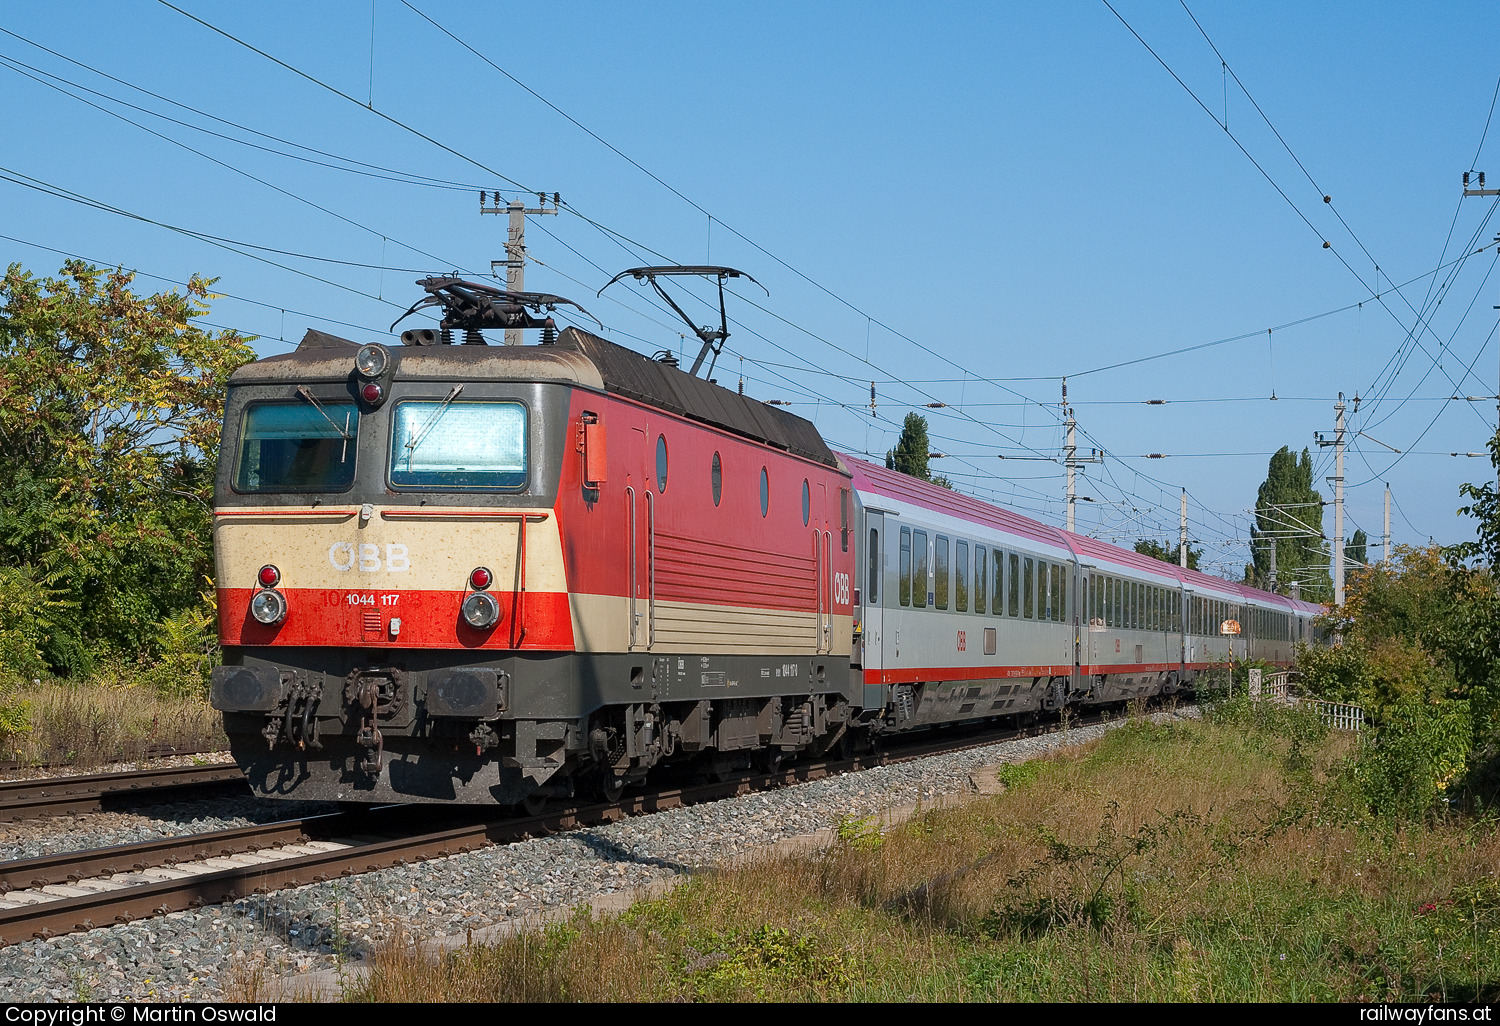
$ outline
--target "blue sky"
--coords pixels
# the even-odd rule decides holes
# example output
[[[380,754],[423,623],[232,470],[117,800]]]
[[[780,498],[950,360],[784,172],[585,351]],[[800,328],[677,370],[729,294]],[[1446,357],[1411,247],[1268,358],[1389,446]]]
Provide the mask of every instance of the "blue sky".
[[[1500,75],[1495,4],[1117,2],[896,4],[482,4],[443,0],[236,4],[178,0],[183,10],[309,76],[304,77],[154,0],[10,5],[0,13],[4,146],[0,181],[0,259],[50,274],[67,253],[139,270],[152,290],[200,273],[221,279],[209,321],[259,335],[258,352],[284,352],[310,325],[358,340],[381,339],[429,272],[483,276],[502,254],[505,219],[479,215],[478,189],[560,192],[565,211],[529,222],[527,287],[573,298],[602,320],[608,337],[642,351],[688,346],[671,311],[629,282],[594,294],[619,269],[654,262],[732,264],[766,285],[730,298],[733,333],[715,375],[757,397],[791,402],[839,448],[882,456],[912,408],[928,415],[940,470],[966,491],[1059,524],[1063,515],[1061,378],[1066,376],[1084,447],[1109,454],[1080,482],[1079,529],[1112,541],[1176,537],[1179,489],[1188,489],[1192,536],[1222,573],[1247,562],[1249,510],[1274,449],[1314,447],[1319,488],[1333,463],[1312,432],[1332,433],[1336,394],[1350,398],[1349,524],[1380,540],[1383,482],[1391,483],[1395,542],[1466,539],[1457,487],[1490,477],[1488,461],[1447,455],[1483,450],[1497,416],[1495,198],[1462,198],[1461,172],[1488,169],[1500,187],[1500,126],[1488,123]],[[59,191],[228,242],[220,245],[51,194]],[[1171,358],[1131,361],[1232,338]]]

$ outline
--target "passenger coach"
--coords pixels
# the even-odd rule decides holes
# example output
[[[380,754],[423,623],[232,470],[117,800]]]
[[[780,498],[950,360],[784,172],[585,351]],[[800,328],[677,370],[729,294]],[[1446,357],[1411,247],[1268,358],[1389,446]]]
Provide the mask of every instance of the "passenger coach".
[[[884,709],[896,724],[914,725],[966,718],[1054,711],[1068,704],[1101,704],[1175,691],[1212,666],[1253,659],[1289,667],[1297,641],[1311,641],[1311,622],[1322,607],[1231,583],[1062,530],[846,454],[860,512],[860,590],[856,593],[856,665],[865,709]]]

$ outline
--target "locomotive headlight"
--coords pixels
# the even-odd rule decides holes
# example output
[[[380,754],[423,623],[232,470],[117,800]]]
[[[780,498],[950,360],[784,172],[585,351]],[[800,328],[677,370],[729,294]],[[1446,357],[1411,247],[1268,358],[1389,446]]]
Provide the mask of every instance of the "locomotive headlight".
[[[461,614],[464,620],[470,627],[481,630],[491,628],[498,622],[500,615],[499,605],[494,596],[486,592],[473,592],[465,599],[461,607]]]
[[[268,626],[278,624],[285,619],[287,612],[287,603],[285,597],[279,592],[272,590],[262,590],[252,599],[250,607],[252,616],[260,623]]]
[[[390,364],[390,356],[384,347],[378,344],[371,343],[361,347],[357,352],[355,359],[355,367],[358,374],[366,378],[377,378],[386,372]]]

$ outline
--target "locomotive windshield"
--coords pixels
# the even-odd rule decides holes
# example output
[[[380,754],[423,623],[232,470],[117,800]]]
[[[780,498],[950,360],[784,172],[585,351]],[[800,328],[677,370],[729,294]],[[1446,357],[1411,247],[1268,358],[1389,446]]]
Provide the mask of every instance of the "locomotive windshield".
[[[391,485],[400,488],[522,491],[527,484],[527,410],[517,402],[472,401],[456,402],[450,400],[406,400],[395,404],[390,467]]]
[[[347,490],[353,482],[359,414],[353,403],[334,401],[305,403],[257,403],[247,406],[243,421],[234,485],[239,492],[335,492]]]

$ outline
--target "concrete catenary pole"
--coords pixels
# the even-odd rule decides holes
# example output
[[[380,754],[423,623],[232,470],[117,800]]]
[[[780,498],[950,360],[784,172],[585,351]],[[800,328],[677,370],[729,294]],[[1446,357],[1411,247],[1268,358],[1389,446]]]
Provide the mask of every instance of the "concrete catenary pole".
[[[1390,518],[1391,496],[1389,485],[1386,482],[1384,494],[1384,519],[1383,542],[1383,562],[1389,564],[1391,557],[1391,539]]]
[[[1179,565],[1183,568],[1188,567],[1187,509],[1186,491],[1185,487],[1181,490],[1180,503],[1180,531],[1179,554]]]
[[[494,206],[486,206],[486,194],[481,192],[481,214],[507,213],[509,217],[508,236],[505,248],[507,258],[503,261],[492,261],[492,271],[503,265],[506,269],[506,287],[508,291],[517,292],[524,291],[524,268],[526,257],[525,234],[525,219],[527,215],[557,214],[560,199],[555,192],[548,207],[548,197],[543,193],[538,193],[540,208],[528,209],[520,200],[515,200],[502,207],[500,193],[494,193]],[[506,329],[504,336],[504,345],[523,345],[522,329]]]
[[[1345,404],[1342,393],[1339,393],[1339,400],[1336,404],[1335,473],[1333,480],[1335,487],[1334,598],[1336,607],[1342,607],[1345,601],[1344,582],[1345,557],[1344,550],[1344,499]]]
[[[1065,458],[1066,472],[1066,530],[1072,534],[1075,530],[1076,478],[1076,422],[1071,409],[1066,408],[1066,383],[1063,382],[1063,398],[1066,414],[1065,424],[1066,428]]]

